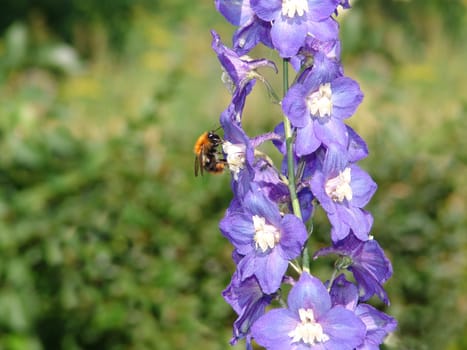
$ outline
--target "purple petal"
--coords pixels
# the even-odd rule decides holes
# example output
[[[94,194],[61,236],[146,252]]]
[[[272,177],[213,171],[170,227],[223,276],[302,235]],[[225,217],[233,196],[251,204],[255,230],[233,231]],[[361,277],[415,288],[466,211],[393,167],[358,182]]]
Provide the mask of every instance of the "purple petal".
[[[215,0],[215,5],[217,10],[232,24],[236,26],[241,26],[250,18],[254,15],[254,13],[250,6],[249,0],[232,1],[233,0]]]
[[[349,137],[348,151],[349,161],[352,162],[356,162],[368,156],[368,149],[366,144],[364,140],[350,127],[346,126]]]
[[[292,287],[288,296],[288,301],[289,309],[297,315],[300,308],[312,308],[316,319],[327,312],[331,307],[331,300],[328,291],[320,280],[306,272],[303,272],[300,277],[299,281]]]
[[[352,207],[348,207],[345,205],[336,205],[336,211],[338,216],[341,221],[349,226],[353,231],[358,238],[363,237],[362,241],[368,240],[368,235],[370,231],[371,227],[368,221],[368,217],[365,212],[361,209]]]
[[[393,272],[391,263],[382,250],[377,241],[373,239],[364,241],[360,240],[353,234],[349,234],[346,238],[334,243],[332,247],[323,248],[314,254],[315,259],[320,256],[331,254],[337,254],[347,256],[352,259],[352,264],[347,268],[353,273],[359,289],[360,295],[360,300],[367,300],[376,293],[381,300],[388,304],[387,296],[381,284],[390,278]]]
[[[368,274],[365,270],[358,266],[352,266],[348,269],[351,270],[353,274],[358,283],[359,288],[360,300],[365,301],[369,300],[373,295],[377,295],[385,304],[389,305],[389,300],[386,292],[383,287],[375,278]]]
[[[331,298],[333,305],[341,305],[350,311],[354,311],[357,306],[358,302],[358,290],[356,286],[351,282],[347,281],[344,274],[340,274],[334,281],[331,288],[330,292]]]
[[[228,287],[224,290],[222,294],[225,300],[229,303],[239,316],[234,323],[233,330],[233,337],[231,340],[231,344],[235,344],[240,339],[247,336],[249,333],[251,325],[261,316],[265,313],[266,306],[270,304],[274,296],[264,294],[261,289],[256,278],[252,276],[243,281],[238,278],[238,273],[234,273],[231,282]]]
[[[375,350],[379,349],[379,345],[382,344],[387,334],[394,331],[397,326],[397,321],[393,318],[367,304],[360,304],[355,311],[356,315],[359,316],[366,326],[367,331],[364,343],[358,350]]]
[[[335,10],[339,2],[338,0],[308,0],[309,12],[309,17],[314,19],[316,21],[321,21],[329,17]]]
[[[317,90],[321,84],[329,82],[342,75],[342,68],[338,60],[328,58],[326,55],[321,52],[316,52],[314,56],[313,62],[313,66],[305,70],[300,76],[298,80],[300,84],[303,84],[306,90],[307,94]]]
[[[241,106],[236,106],[231,103],[226,110],[221,113],[220,119],[221,125],[224,131],[224,140],[228,141],[234,144],[243,144],[247,145],[250,141],[244,131],[236,120],[236,111],[238,108],[243,109],[243,105]]]
[[[293,126],[300,127],[298,128],[305,127],[310,121],[310,115],[307,108],[305,98],[306,91],[304,86],[300,84],[294,84],[288,91],[282,102],[282,107],[284,114],[288,117],[291,122]]]
[[[329,18],[322,21],[308,21],[307,29],[309,35],[316,39],[320,41],[333,41],[338,39],[339,28],[339,24],[333,18]]]
[[[254,234],[254,228],[252,220],[250,215],[243,213],[237,213],[230,213],[223,218],[220,223],[219,227],[222,233],[228,238],[238,251],[240,254],[245,255],[251,252],[253,249],[252,243]]]
[[[273,143],[274,145],[282,155],[286,153],[286,143],[284,137],[285,139],[284,124],[285,123],[279,123],[274,129],[274,133],[280,135],[280,139],[278,140],[273,140]]]
[[[365,301],[375,294],[385,303],[389,305],[389,301],[382,285],[386,281],[391,277],[393,271],[391,263],[384,253],[384,252],[375,240],[370,240],[363,243],[358,255],[353,254],[352,258],[354,262],[348,269],[352,271],[359,286],[361,294],[361,300]]]
[[[272,47],[270,35],[271,23],[260,20],[257,16],[253,16],[249,21],[239,28],[237,30],[234,34],[233,39],[233,49],[240,55],[245,55],[252,49],[260,42],[263,42],[267,47]]]
[[[321,144],[321,142],[315,135],[313,124],[308,117],[308,123],[302,128],[297,128],[297,133],[295,145],[295,151],[297,156],[301,156],[310,154],[316,151]]]
[[[314,197],[311,191],[307,186],[306,188],[302,189],[298,194],[298,198],[300,203],[301,211],[303,222],[307,222],[309,218],[310,218],[314,211],[314,206],[313,199]]]
[[[345,77],[340,77],[331,82],[332,95],[333,111],[333,117],[343,119],[350,117],[355,111],[363,99],[363,94],[360,89],[359,84],[355,81],[349,78]]]
[[[307,23],[303,19],[297,18],[291,19],[284,16],[280,16],[276,20],[271,29],[271,36],[272,42],[281,57],[290,57],[295,56],[300,48],[304,44],[307,32]]]
[[[328,145],[327,144],[327,148],[324,161],[322,168],[322,172],[327,175],[328,179],[336,176],[345,169],[348,164],[348,161],[346,149],[340,145],[336,143],[332,143]]]
[[[233,308],[239,314],[244,308],[253,303],[259,302],[261,298],[270,301],[271,301],[274,295],[267,295],[263,293],[255,277],[251,277],[243,281],[239,279],[238,273],[234,273],[231,282],[228,287],[224,290],[222,294],[225,299]]]
[[[212,43],[212,47],[225,70],[229,75],[233,82],[237,90],[244,90],[251,89],[251,85],[254,83],[254,79],[251,78],[250,73],[257,68],[267,66],[277,71],[277,69],[274,62],[264,59],[250,60],[246,60],[240,57],[238,53],[227,47],[223,44],[218,34],[213,29],[211,32],[213,38]],[[247,95],[250,91],[246,91]]]
[[[336,212],[336,204],[328,195],[325,190],[325,183],[326,181],[323,173],[319,171],[314,174],[310,182],[311,189],[313,193],[313,195],[317,198],[321,205],[328,215]]]
[[[251,215],[257,215],[266,219],[267,223],[272,225],[278,228],[280,226],[281,216],[276,204],[271,201],[267,198],[259,187],[254,187],[251,191],[247,193],[244,202],[245,207]]]
[[[377,187],[376,183],[372,179],[366,172],[359,167],[354,164],[351,168],[351,185],[353,196],[351,201],[351,205],[359,208],[363,208],[369,201],[375,192]]]
[[[296,328],[300,321],[295,316],[295,314],[286,309],[273,309],[258,319],[251,328],[252,334],[258,344],[270,350],[276,350],[291,349],[291,339],[288,334]]]
[[[303,248],[305,242],[307,238],[307,233],[306,228],[302,221],[294,215],[290,214],[286,214],[283,218],[281,223],[281,227],[282,235],[280,241],[280,245],[282,252],[283,257],[288,260],[291,260],[297,257],[301,252]]]
[[[237,264],[237,268],[236,272],[238,273],[238,278],[242,281],[254,275],[256,271],[256,265],[255,263],[256,257],[254,253],[247,255],[245,255]]]
[[[275,20],[280,14],[282,7],[282,0],[249,0],[252,8],[258,17],[264,20],[269,22]]]
[[[350,231],[350,229],[349,225],[342,221],[340,218],[338,213],[326,213],[328,214],[328,218],[331,223],[332,226],[331,231],[331,237],[333,242],[335,242],[341,240],[345,238],[349,235]]]
[[[283,258],[279,253],[278,249],[272,249],[268,254],[257,256],[255,257],[254,262],[255,275],[264,293],[269,294],[276,292],[280,287],[283,278],[288,267],[288,261]]]
[[[359,256],[354,257],[354,260],[361,265],[365,267],[366,270],[373,274],[378,281],[385,282],[390,278],[392,274],[392,266],[390,261],[385,255],[383,250],[375,239],[364,242],[363,247]]]
[[[336,143],[342,146],[342,147],[346,147],[348,143],[348,137],[346,127],[344,123],[340,120],[334,117],[330,117],[323,121],[317,118],[313,118],[313,123],[316,137],[326,146],[331,144]]]
[[[331,338],[326,343],[326,349],[353,350],[362,343],[366,332],[366,328],[362,321],[351,311],[347,310],[342,306],[338,305],[334,307],[321,318],[317,320],[323,328],[323,332]]]

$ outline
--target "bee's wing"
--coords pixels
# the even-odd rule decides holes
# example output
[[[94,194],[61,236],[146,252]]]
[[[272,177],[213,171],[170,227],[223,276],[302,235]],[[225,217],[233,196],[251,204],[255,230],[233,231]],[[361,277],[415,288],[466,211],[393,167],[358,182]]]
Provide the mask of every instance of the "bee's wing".
[[[194,168],[194,172],[195,176],[198,176],[199,166],[199,158],[197,154],[195,157]]]
[[[199,176],[198,175],[199,172],[202,177],[204,168],[203,161],[204,147],[202,147],[201,151],[195,157],[195,161],[194,168],[195,176]]]

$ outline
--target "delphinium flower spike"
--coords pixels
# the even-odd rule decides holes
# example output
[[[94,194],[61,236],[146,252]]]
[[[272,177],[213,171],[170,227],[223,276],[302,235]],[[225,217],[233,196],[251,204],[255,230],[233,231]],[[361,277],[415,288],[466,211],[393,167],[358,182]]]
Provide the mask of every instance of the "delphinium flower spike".
[[[230,173],[233,197],[220,224],[220,230],[233,246],[232,256],[236,267],[229,284],[221,294],[239,316],[233,324],[232,345],[245,338],[247,349],[253,349],[253,341],[267,349],[359,350],[378,349],[386,336],[396,328],[397,323],[394,318],[366,303],[374,294],[389,306],[389,299],[383,285],[392,275],[391,263],[371,232],[373,217],[365,208],[376,190],[376,183],[357,163],[368,155],[367,144],[346,122],[356,111],[363,98],[359,83],[345,75],[340,55],[339,25],[335,18],[341,11],[351,8],[347,0],[214,0],[216,8],[236,29],[232,37],[232,47],[228,47],[216,32],[212,30],[212,47],[224,71],[222,78],[231,95],[231,101],[220,115],[220,125],[225,133],[209,156]],[[245,103],[258,80],[264,83],[283,120],[275,121],[276,127],[258,135],[249,135],[243,128],[244,119],[256,116],[245,115]],[[276,52],[282,61],[282,99],[274,90],[260,70],[271,69],[277,73],[279,65],[268,59],[247,57],[253,48],[261,44]],[[325,211],[330,223],[329,246],[312,252],[313,216],[318,205]],[[323,282],[313,275],[313,261],[322,256],[337,256],[334,272]],[[284,157],[278,166],[257,147],[266,142],[272,142]],[[289,84],[289,67],[293,68],[295,75]]]

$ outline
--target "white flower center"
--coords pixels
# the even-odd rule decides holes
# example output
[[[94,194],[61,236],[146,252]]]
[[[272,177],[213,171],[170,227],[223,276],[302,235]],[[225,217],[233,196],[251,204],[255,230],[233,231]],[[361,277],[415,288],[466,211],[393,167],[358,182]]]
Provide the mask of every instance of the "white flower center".
[[[326,182],[325,187],[326,194],[335,202],[343,202],[344,199],[347,199],[348,201],[352,200],[352,189],[350,185],[351,179],[351,175],[350,168],[346,168],[343,172],[340,172],[338,176],[330,179]]]
[[[324,334],[323,330],[321,325],[314,320],[314,314],[312,309],[305,309],[301,308],[303,309],[299,309],[299,314],[301,323],[292,331],[288,333],[288,336],[292,338],[292,342],[298,342],[302,341],[306,344],[315,345],[313,344],[324,342],[330,339],[328,335]]]
[[[246,144],[233,144],[227,141],[223,142],[223,152],[227,155],[226,160],[228,164],[229,169],[232,173],[235,180],[238,180],[238,175],[241,169],[243,169],[245,164],[245,156]]]
[[[265,218],[255,215],[253,217],[253,223],[255,231],[254,239],[255,241],[255,248],[257,249],[259,248],[262,252],[266,252],[268,249],[272,249],[279,240],[280,238],[280,233],[278,229],[274,226],[267,224]]]
[[[306,103],[310,114],[314,116],[325,117],[331,115],[332,111],[332,92],[330,83],[327,83],[320,85],[319,90],[310,94],[306,99]]]
[[[297,16],[302,16],[309,10],[308,5],[308,1],[306,0],[283,0],[282,3],[282,15],[287,17],[292,18],[297,14],[299,15]]]

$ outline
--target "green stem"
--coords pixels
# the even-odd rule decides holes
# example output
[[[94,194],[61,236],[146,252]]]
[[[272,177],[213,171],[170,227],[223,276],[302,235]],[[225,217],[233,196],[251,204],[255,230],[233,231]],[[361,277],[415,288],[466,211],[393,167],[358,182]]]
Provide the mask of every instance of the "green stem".
[[[294,161],[293,150],[293,137],[292,128],[289,119],[284,115],[283,119],[284,123],[284,129],[286,145],[287,156],[288,172],[288,184],[293,212],[301,221],[302,219],[301,210],[299,201],[297,195],[295,177]],[[289,87],[288,66],[288,59],[283,59],[283,91],[284,97],[287,92]],[[302,253],[302,269],[309,272],[309,255],[306,245]]]
[[[302,219],[301,213],[301,209],[299,203],[296,191],[295,174],[294,168],[293,145],[293,138],[291,125],[289,120],[284,114],[284,129],[285,135],[287,156],[288,172],[288,186],[289,190],[294,214],[299,218]],[[283,83],[284,97],[288,90],[288,60],[284,59],[283,62]]]

